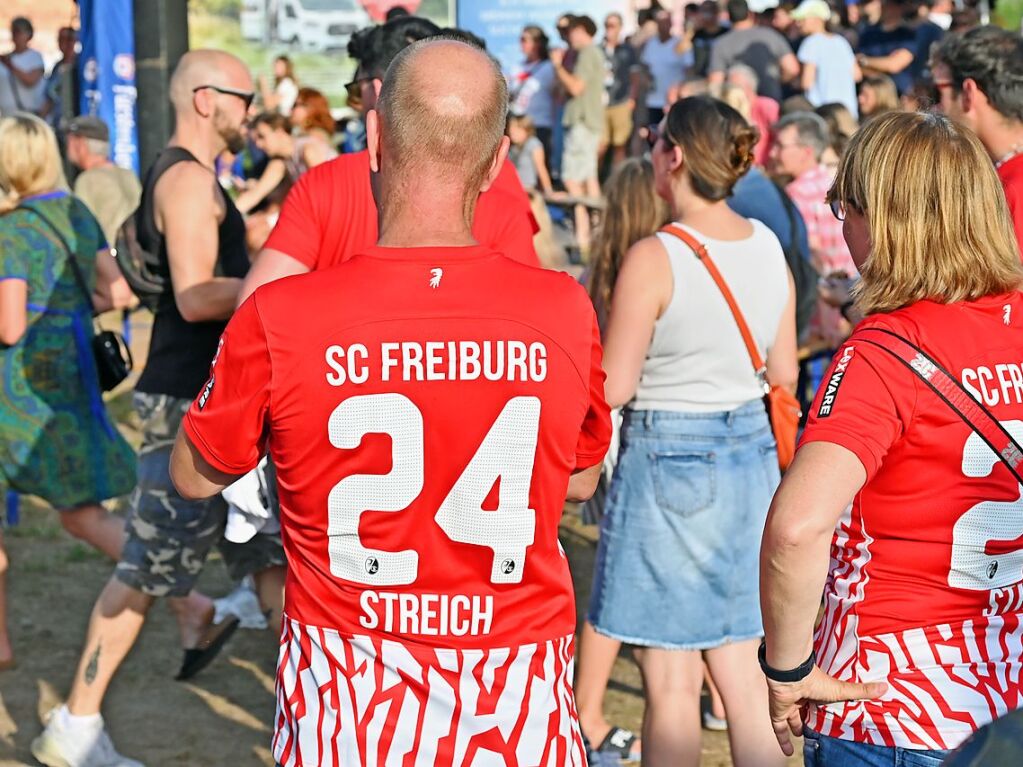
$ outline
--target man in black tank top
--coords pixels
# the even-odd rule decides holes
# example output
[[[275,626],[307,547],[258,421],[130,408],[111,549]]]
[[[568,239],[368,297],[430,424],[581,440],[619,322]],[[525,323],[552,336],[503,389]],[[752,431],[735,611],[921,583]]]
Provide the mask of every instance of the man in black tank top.
[[[72,764],[83,767],[130,767],[141,764],[117,754],[105,732],[99,712],[109,682],[133,644],[156,597],[168,596],[178,621],[187,659],[178,678],[191,676],[210,660],[238,621],[213,625],[213,601],[191,589],[211,548],[221,541],[228,511],[221,497],[199,502],[186,501],[175,491],[169,476],[170,453],[182,416],[203,387],[212,388],[215,380],[206,381],[223,330],[234,309],[248,264],[243,217],[219,186],[214,168],[215,158],[226,149],[238,152],[244,145],[243,126],[253,94],[251,76],[242,62],[225,52],[193,50],[182,58],[171,80],[170,93],[176,116],[176,131],[146,177],[136,223],[141,246],[159,256],[161,269],[172,288],[155,317],[147,361],[136,388],[135,404],[144,425],[138,468],[139,481],[126,525],[126,541],[116,571],[100,595],[90,622],[85,648],[66,704],[55,711],[42,735],[32,743],[32,754],[45,765]],[[282,583],[284,558],[278,537],[257,536],[240,557],[237,544],[220,545],[230,572],[236,578],[258,572]]]

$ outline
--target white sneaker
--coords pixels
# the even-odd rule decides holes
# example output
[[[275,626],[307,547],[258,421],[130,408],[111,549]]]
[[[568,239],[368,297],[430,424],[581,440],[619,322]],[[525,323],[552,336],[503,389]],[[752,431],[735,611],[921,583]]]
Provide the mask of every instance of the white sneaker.
[[[53,712],[42,734],[31,743],[31,752],[38,761],[48,767],[145,767],[141,762],[124,757],[117,753],[103,725],[102,718],[97,717],[95,721],[84,725],[74,724],[65,705]]]
[[[213,624],[219,624],[230,615],[239,618],[239,628],[259,630],[265,630],[268,626],[267,618],[260,608],[259,599],[250,580],[247,576],[231,593],[222,598],[214,600],[215,614]]]
[[[727,720],[716,716],[709,710],[705,710],[702,715],[702,720],[703,728],[710,731],[720,732],[724,732],[728,730]]]

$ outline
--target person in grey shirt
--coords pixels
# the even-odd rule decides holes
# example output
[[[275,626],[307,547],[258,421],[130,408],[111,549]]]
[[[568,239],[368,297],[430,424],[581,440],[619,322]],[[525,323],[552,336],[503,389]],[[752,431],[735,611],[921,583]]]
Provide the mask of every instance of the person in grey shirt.
[[[780,101],[782,97],[782,82],[797,78],[800,72],[800,65],[789,44],[783,36],[774,29],[757,26],[745,0],[728,0],[727,9],[732,25],[731,31],[717,39],[712,46],[708,71],[708,82],[712,85],[723,84],[727,70],[734,64],[743,64],[753,69],[759,77],[758,94]]]
[[[142,190],[139,180],[132,171],[119,167],[110,160],[110,139],[108,126],[101,118],[90,116],[83,116],[72,119],[67,128],[67,159],[81,171],[75,180],[74,192],[89,208],[99,222],[109,245],[114,246],[119,229],[129,215],[134,213],[140,201]]]

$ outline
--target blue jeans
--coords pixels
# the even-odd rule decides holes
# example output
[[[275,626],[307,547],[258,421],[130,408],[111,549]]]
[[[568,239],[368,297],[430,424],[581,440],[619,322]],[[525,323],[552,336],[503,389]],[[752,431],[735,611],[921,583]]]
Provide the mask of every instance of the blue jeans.
[[[821,735],[808,728],[804,728],[804,767],[938,767],[952,751],[946,750],[921,750],[873,745]]]

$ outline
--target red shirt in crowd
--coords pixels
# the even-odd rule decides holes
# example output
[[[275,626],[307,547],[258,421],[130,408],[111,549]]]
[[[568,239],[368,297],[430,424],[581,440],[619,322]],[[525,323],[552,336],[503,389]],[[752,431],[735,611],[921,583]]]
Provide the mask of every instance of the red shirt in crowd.
[[[825,614],[815,636],[817,660],[824,671],[840,679],[857,682],[886,681],[889,689],[881,699],[811,707],[807,724],[824,735],[887,746],[920,749],[952,749],[981,726],[1023,704],[1023,489],[990,449],[934,392],[888,353],[865,342],[868,328],[886,328],[924,349],[994,413],[1017,440],[1023,440],[1023,294],[1015,293],[947,305],[924,300],[898,311],[866,318],[838,352],[812,407],[802,443],[822,441],[844,446],[860,459],[868,478],[838,525],[833,540],[831,570],[824,593]]]
[[[1003,187],[1018,244],[1023,252],[1023,154],[1012,157],[996,169]]]
[[[283,766],[381,763],[454,764],[469,763],[476,748],[504,754],[508,764],[586,764],[570,692],[575,607],[569,567],[557,535],[570,472],[600,463],[611,438],[597,323],[586,292],[568,275],[525,266],[485,247],[395,249],[372,246],[337,268],[275,281],[258,289],[230,320],[205,388],[186,416],[184,430],[208,462],[221,471],[239,475],[255,467],[266,442],[277,470],[283,535],[289,562],[274,754]]]
[[[315,167],[304,173],[287,195],[277,223],[264,247],[279,251],[301,262],[312,271],[336,265],[374,244],[377,239],[377,211],[370,183],[369,153],[363,151],[344,155]],[[490,189],[479,196],[473,224],[473,234],[479,242],[524,263],[540,266],[533,244],[533,235],[539,230],[527,196],[511,163],[506,161]]]

